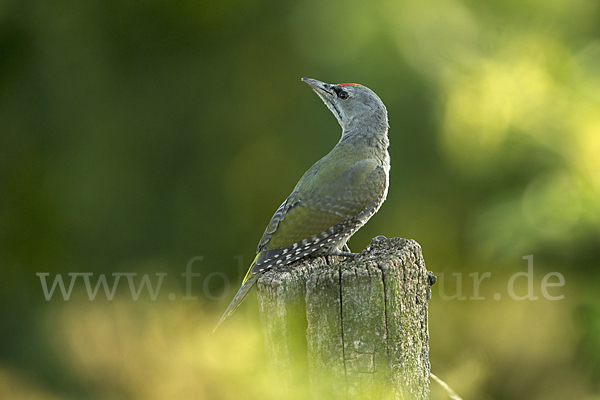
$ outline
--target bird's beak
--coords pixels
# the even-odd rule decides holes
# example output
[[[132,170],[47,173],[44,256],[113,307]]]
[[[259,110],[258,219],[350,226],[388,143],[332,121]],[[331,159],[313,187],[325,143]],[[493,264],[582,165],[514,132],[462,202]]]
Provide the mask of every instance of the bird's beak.
[[[336,97],[335,93],[332,89],[334,85],[328,84],[314,79],[306,78],[302,78],[302,81],[308,84],[321,99],[334,115],[342,127],[342,116],[340,111],[336,105]]]
[[[333,95],[331,88],[333,85],[328,84],[314,79],[306,78],[302,78],[302,81],[309,85],[318,95],[322,97],[326,93],[330,95]]]

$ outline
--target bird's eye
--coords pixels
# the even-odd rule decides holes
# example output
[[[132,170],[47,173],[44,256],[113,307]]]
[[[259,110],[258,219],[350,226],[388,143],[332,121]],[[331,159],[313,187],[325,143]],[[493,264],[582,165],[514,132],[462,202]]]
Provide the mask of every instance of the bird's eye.
[[[342,90],[340,90],[337,94],[339,98],[343,100],[348,98],[348,93]]]

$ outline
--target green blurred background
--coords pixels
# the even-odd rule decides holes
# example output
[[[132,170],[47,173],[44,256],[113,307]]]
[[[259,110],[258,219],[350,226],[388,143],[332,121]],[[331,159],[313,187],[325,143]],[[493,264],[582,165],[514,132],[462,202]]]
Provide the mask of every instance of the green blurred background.
[[[306,169],[333,147],[341,135],[336,120],[300,78],[309,77],[332,83],[359,82],[376,91],[389,111],[392,166],[388,199],[377,215],[349,243],[358,252],[375,236],[414,238],[421,244],[428,268],[444,279],[444,295],[456,294],[456,281],[461,280],[464,300],[444,298],[434,285],[429,319],[432,370],[465,399],[600,399],[600,3],[595,0],[373,0],[322,0],[53,1],[3,0],[0,9],[0,399],[201,399],[278,398],[274,385],[263,378],[264,360],[255,295],[212,336],[211,329],[233,295],[269,219]],[[134,302],[123,278],[112,302],[101,292],[90,302],[80,277],[68,302],[57,292],[46,302],[37,272],[55,275],[82,272],[108,275],[118,272],[148,273],[155,285],[157,273],[167,273],[156,301],[145,292]],[[533,300],[514,300],[506,291],[511,275],[527,271],[526,255],[534,256]],[[564,275],[565,285],[547,289],[562,300],[550,301],[541,294],[542,278],[552,271]],[[186,286],[181,274],[196,255],[204,258],[195,262],[192,295],[199,299],[184,301]],[[492,273],[481,284],[478,301],[470,274]],[[520,277],[515,292],[527,293],[526,278]],[[433,382],[432,399],[446,398]]]

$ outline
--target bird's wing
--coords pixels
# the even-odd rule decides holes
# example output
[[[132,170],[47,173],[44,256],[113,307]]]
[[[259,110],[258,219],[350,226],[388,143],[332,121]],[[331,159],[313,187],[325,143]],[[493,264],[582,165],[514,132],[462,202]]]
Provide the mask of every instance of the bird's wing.
[[[374,159],[364,159],[351,164],[340,173],[334,176],[318,169],[318,163],[305,174],[293,192],[277,210],[269,223],[259,244],[257,251],[285,248],[324,231],[345,219],[356,217],[360,213],[379,195],[383,192],[382,185],[387,185],[387,176],[379,161]]]

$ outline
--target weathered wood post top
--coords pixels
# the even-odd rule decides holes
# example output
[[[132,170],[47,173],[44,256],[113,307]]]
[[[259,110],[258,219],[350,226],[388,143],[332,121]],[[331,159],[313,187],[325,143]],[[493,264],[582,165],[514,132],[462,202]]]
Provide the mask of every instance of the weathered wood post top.
[[[429,390],[428,301],[430,297],[430,287],[435,281],[435,276],[426,269],[419,244],[413,240],[378,237],[353,260],[340,257],[319,258],[304,260],[279,269],[266,272],[257,283],[260,312],[264,332],[267,357],[271,371],[278,379],[278,383],[287,387],[291,398],[329,399],[428,399]]]

